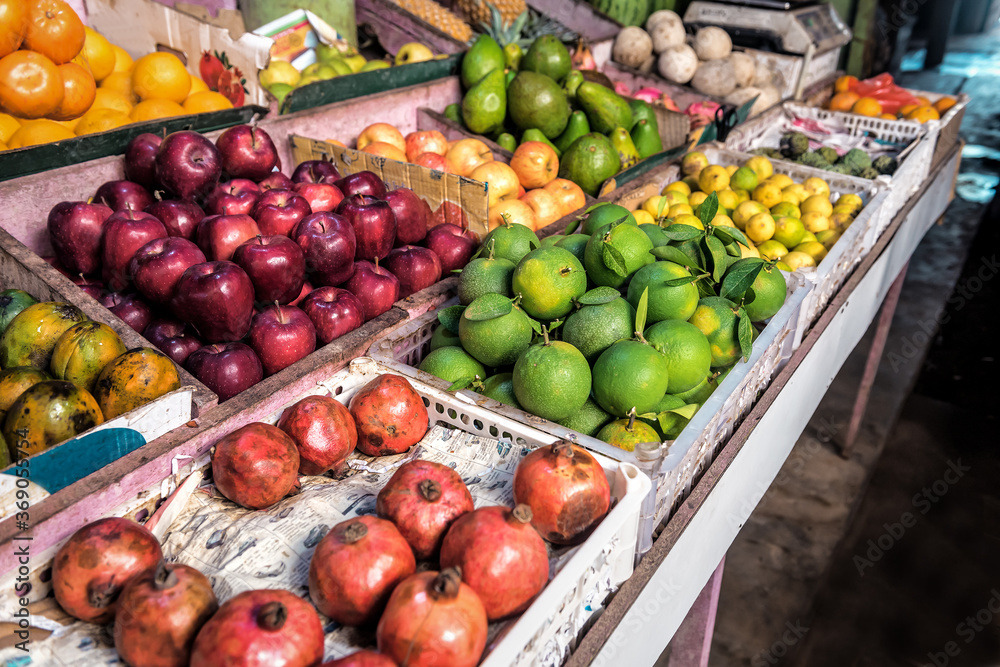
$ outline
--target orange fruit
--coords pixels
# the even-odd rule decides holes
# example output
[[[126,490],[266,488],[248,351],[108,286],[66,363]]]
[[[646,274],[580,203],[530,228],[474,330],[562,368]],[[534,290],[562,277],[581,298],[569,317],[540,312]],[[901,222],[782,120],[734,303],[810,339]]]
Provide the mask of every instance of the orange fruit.
[[[0,108],[16,117],[28,119],[42,118],[54,112],[62,101],[63,94],[63,84],[58,67],[47,57],[33,51],[19,50],[0,59]]]
[[[923,123],[927,122],[929,120],[938,120],[940,116],[937,110],[933,106],[925,105],[912,110],[904,116],[908,120],[914,120]]]
[[[114,44],[110,44],[115,56],[115,62],[113,72],[119,72],[130,73],[134,64],[132,57],[121,47]]]
[[[11,115],[3,113],[0,113],[0,141],[7,142],[16,130],[20,128],[21,123]]]
[[[904,105],[899,109],[898,114],[900,118],[904,118],[909,112],[919,107],[919,104],[907,104],[909,105]]]
[[[83,23],[73,9],[64,0],[29,0],[29,22],[27,32],[22,46],[45,56],[57,65],[69,62],[81,51],[85,43],[86,35]]]
[[[839,92],[832,97],[828,103],[827,108],[836,111],[850,111],[855,102],[860,98],[856,93],[849,92]]]
[[[134,106],[131,100],[112,90],[102,87],[98,87],[95,94],[95,98],[91,108],[96,109],[109,109],[117,111],[126,115],[130,114]]]
[[[29,17],[28,4],[23,0],[0,0],[0,58],[13,52],[20,48],[28,28]]]
[[[943,97],[933,104],[933,106],[942,116],[948,110],[952,108],[957,102],[956,98],[947,97]]]
[[[199,113],[229,109],[233,108],[233,104],[224,96],[217,92],[211,91],[201,91],[188,96],[182,105],[187,113]]]
[[[191,87],[189,93],[189,97],[196,93],[208,91],[210,90],[205,82],[200,78],[194,75],[191,75]]]
[[[180,104],[187,98],[191,87],[191,77],[180,60],[172,54],[163,52],[155,52],[142,57],[136,61],[132,73],[132,89],[141,100],[158,99],[167,100]]]
[[[161,99],[149,99],[139,103],[131,110],[130,117],[133,122],[141,122],[183,115],[187,113],[181,105],[173,101]]]
[[[834,87],[836,93],[848,92],[858,80],[855,76],[846,75],[837,78]]]
[[[94,78],[97,81],[101,81],[114,71],[115,63],[115,53],[109,41],[104,37],[89,27],[85,27],[85,42],[81,54],[86,58]]]
[[[102,108],[93,108],[85,113],[77,122],[75,126],[74,131],[77,136],[102,132],[117,128],[131,123],[132,121],[128,115],[112,109]]]
[[[894,115],[889,113],[883,113],[878,116],[878,118],[882,119],[893,120],[897,120],[897,116]]]
[[[73,132],[59,123],[48,119],[26,121],[10,139],[7,146],[11,149],[19,148],[68,139],[75,138]]]
[[[130,104],[134,104],[137,100],[132,90],[131,77],[130,73],[122,72],[113,72],[99,83],[99,88],[113,92],[128,100]]]
[[[930,106],[931,104],[930,100],[924,96],[915,96],[915,98],[918,102],[920,106]]]
[[[881,104],[875,99],[870,97],[862,97],[855,102],[851,109],[852,112],[860,115],[874,117],[880,115],[882,112]]]
[[[49,117],[54,120],[65,121],[76,119],[83,115],[91,106],[95,98],[96,86],[93,76],[89,72],[79,65],[71,62],[59,66],[59,71],[62,77],[64,92],[62,101],[57,109]]]
[[[4,151],[9,150],[9,149],[8,145],[4,142],[0,140],[0,152]]]

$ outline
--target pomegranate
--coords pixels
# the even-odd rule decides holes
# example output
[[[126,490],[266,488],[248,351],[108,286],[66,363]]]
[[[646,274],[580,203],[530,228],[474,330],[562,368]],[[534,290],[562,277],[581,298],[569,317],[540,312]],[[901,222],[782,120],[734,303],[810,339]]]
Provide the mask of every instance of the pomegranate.
[[[416,562],[411,548],[392,522],[372,516],[361,516],[340,523],[333,527],[317,546],[310,563],[309,578],[310,597],[318,609],[332,619],[344,625],[359,626],[375,620],[398,583],[415,572]]]
[[[248,509],[264,509],[276,503],[298,487],[299,454],[294,441],[283,431],[272,425],[256,422],[244,426],[224,437],[216,443],[212,461],[213,480],[218,490],[227,498]]]
[[[549,564],[546,544],[531,525],[532,514],[529,506],[522,504],[512,509],[500,506],[484,507],[459,517],[447,532],[441,547],[440,563],[442,568],[459,567],[464,581],[478,594],[491,621],[513,614],[523,612],[548,581]]]
[[[442,664],[451,667],[474,667],[479,661],[486,644],[487,634],[487,617],[482,603],[472,588],[461,582],[461,573],[453,568],[441,572],[427,571],[414,574],[399,584],[392,594],[377,627],[378,650],[405,667],[435,667]]]
[[[292,438],[297,445],[300,457],[299,472],[306,475],[319,475],[331,469],[340,467],[355,448],[357,441],[357,429],[353,418],[347,408],[337,400],[324,396],[309,396],[299,401],[285,410],[278,423],[278,427]]]
[[[474,509],[472,497],[458,473],[443,464],[421,460],[415,460],[406,463],[399,468],[377,496],[376,509],[378,515],[393,522],[412,548],[417,559],[426,559],[435,555],[439,550],[446,531],[456,518]]]
[[[56,600],[65,612],[83,621],[101,624],[109,622],[114,618],[117,607],[116,602],[123,587],[134,576],[155,569],[162,558],[161,546],[151,532],[144,527],[124,518],[113,517],[98,520],[78,529],[59,550],[55,556],[52,573],[53,589]]]
[[[147,571],[130,580],[120,596],[114,627],[115,647],[123,660],[130,665],[146,667],[185,667],[189,662],[194,641],[199,630],[218,609],[219,605],[208,579],[198,570],[183,564],[168,565],[161,560],[155,571]]]
[[[343,658],[323,663],[322,667],[396,667],[396,663],[391,659],[384,655],[371,650],[361,650]]]
[[[350,401],[349,408],[358,428],[358,449],[368,456],[382,456],[402,453],[421,440],[428,428],[428,414],[422,399],[405,378],[396,375],[384,374],[374,379],[359,390]]]
[[[189,667],[312,667],[319,664],[323,658],[324,642],[323,628],[319,617],[313,606],[286,590],[254,590],[241,593],[226,602],[202,628],[195,640]]]
[[[610,488],[602,467],[590,453],[568,441],[562,440],[553,444],[533,450],[517,465],[514,477],[514,499],[516,503],[529,505],[532,511],[532,525],[547,540],[556,544],[575,544],[583,541],[607,512],[610,505]]]

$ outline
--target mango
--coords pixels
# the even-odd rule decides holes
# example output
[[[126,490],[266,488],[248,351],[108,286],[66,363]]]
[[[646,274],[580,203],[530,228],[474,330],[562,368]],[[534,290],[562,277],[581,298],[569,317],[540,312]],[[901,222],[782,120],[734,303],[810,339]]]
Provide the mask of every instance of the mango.
[[[25,291],[16,289],[8,289],[0,293],[0,333],[2,333],[13,319],[17,315],[26,308],[37,303],[37,300]]]
[[[59,338],[53,351],[50,367],[53,377],[72,382],[92,393],[101,372],[106,365],[126,352],[126,347],[114,330],[102,323],[91,321],[74,325]]]
[[[2,432],[13,460],[39,453],[105,422],[104,418],[93,396],[88,392],[70,382],[59,380],[48,380],[36,384],[24,392],[12,405],[4,421]]]
[[[135,348],[124,353],[105,366],[96,383],[95,397],[103,415],[109,420],[181,387],[176,368],[170,358],[156,350],[149,348]]]
[[[48,370],[55,345],[64,332],[77,323],[88,321],[87,316],[75,306],[60,302],[44,302],[27,307],[12,320],[0,339],[0,366],[7,368],[18,366],[31,366],[40,370]]]
[[[40,382],[52,379],[46,372],[30,367],[11,367],[0,372],[0,424],[2,424],[2,418],[23,392]]]

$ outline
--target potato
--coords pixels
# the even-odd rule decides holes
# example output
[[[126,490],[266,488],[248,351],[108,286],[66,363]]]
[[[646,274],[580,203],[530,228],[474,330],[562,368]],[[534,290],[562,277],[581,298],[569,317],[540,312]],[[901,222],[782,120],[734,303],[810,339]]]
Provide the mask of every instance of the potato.
[[[654,52],[660,53],[672,47],[685,44],[686,33],[682,23],[663,20],[654,25],[650,32]]]
[[[653,43],[649,34],[641,28],[633,26],[622,28],[614,42],[612,56],[615,61],[627,66],[637,68],[649,59],[653,51]]]
[[[757,66],[755,58],[745,53],[735,51],[730,54],[729,59],[733,67],[737,87],[743,87],[751,85],[756,74],[756,70]]]
[[[706,61],[727,58],[732,50],[732,40],[726,31],[717,27],[705,27],[698,30],[694,42],[694,49],[699,59]]]
[[[691,85],[697,90],[710,96],[723,98],[732,93],[736,86],[735,77],[732,65],[728,59],[713,59],[700,64],[691,81]]]
[[[646,30],[652,34],[654,27],[662,23],[668,23],[680,25],[683,30],[683,22],[680,16],[676,13],[667,9],[654,12],[647,18],[645,26]]]

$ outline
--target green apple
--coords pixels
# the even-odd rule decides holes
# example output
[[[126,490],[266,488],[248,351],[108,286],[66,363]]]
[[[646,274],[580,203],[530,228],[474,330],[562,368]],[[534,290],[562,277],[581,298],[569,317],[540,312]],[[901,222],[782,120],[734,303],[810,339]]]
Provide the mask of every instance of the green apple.
[[[361,67],[360,71],[365,72],[388,68],[390,67],[390,63],[386,61],[382,60],[373,60],[367,62]]]
[[[279,111],[282,106],[286,97],[294,88],[294,86],[286,83],[275,83],[270,86],[267,89],[277,100]]]
[[[314,76],[320,80],[330,79],[335,77],[339,74],[334,67],[327,63],[316,62],[306,67],[302,72],[302,77],[312,77]]]
[[[327,78],[323,78],[316,74],[304,74],[300,79],[296,87],[297,88],[305,86],[309,84],[314,83],[320,81],[328,80]]]
[[[326,64],[335,70],[336,74],[339,76],[352,74],[354,70],[342,59],[338,58],[329,60]]]
[[[332,59],[338,59],[343,57],[343,55],[339,49],[334,46],[322,43],[320,43],[315,48],[316,57],[318,62],[327,62]]]
[[[426,61],[434,58],[434,54],[430,48],[420,43],[413,42],[402,45],[395,57],[395,65],[401,65]]]
[[[260,82],[263,87],[268,88],[275,84],[286,84],[292,86],[298,83],[301,76],[300,72],[290,63],[286,61],[272,59],[267,68],[261,71],[259,75]]]
[[[359,72],[366,63],[365,57],[359,54],[343,57],[343,61],[351,68],[352,72]]]

